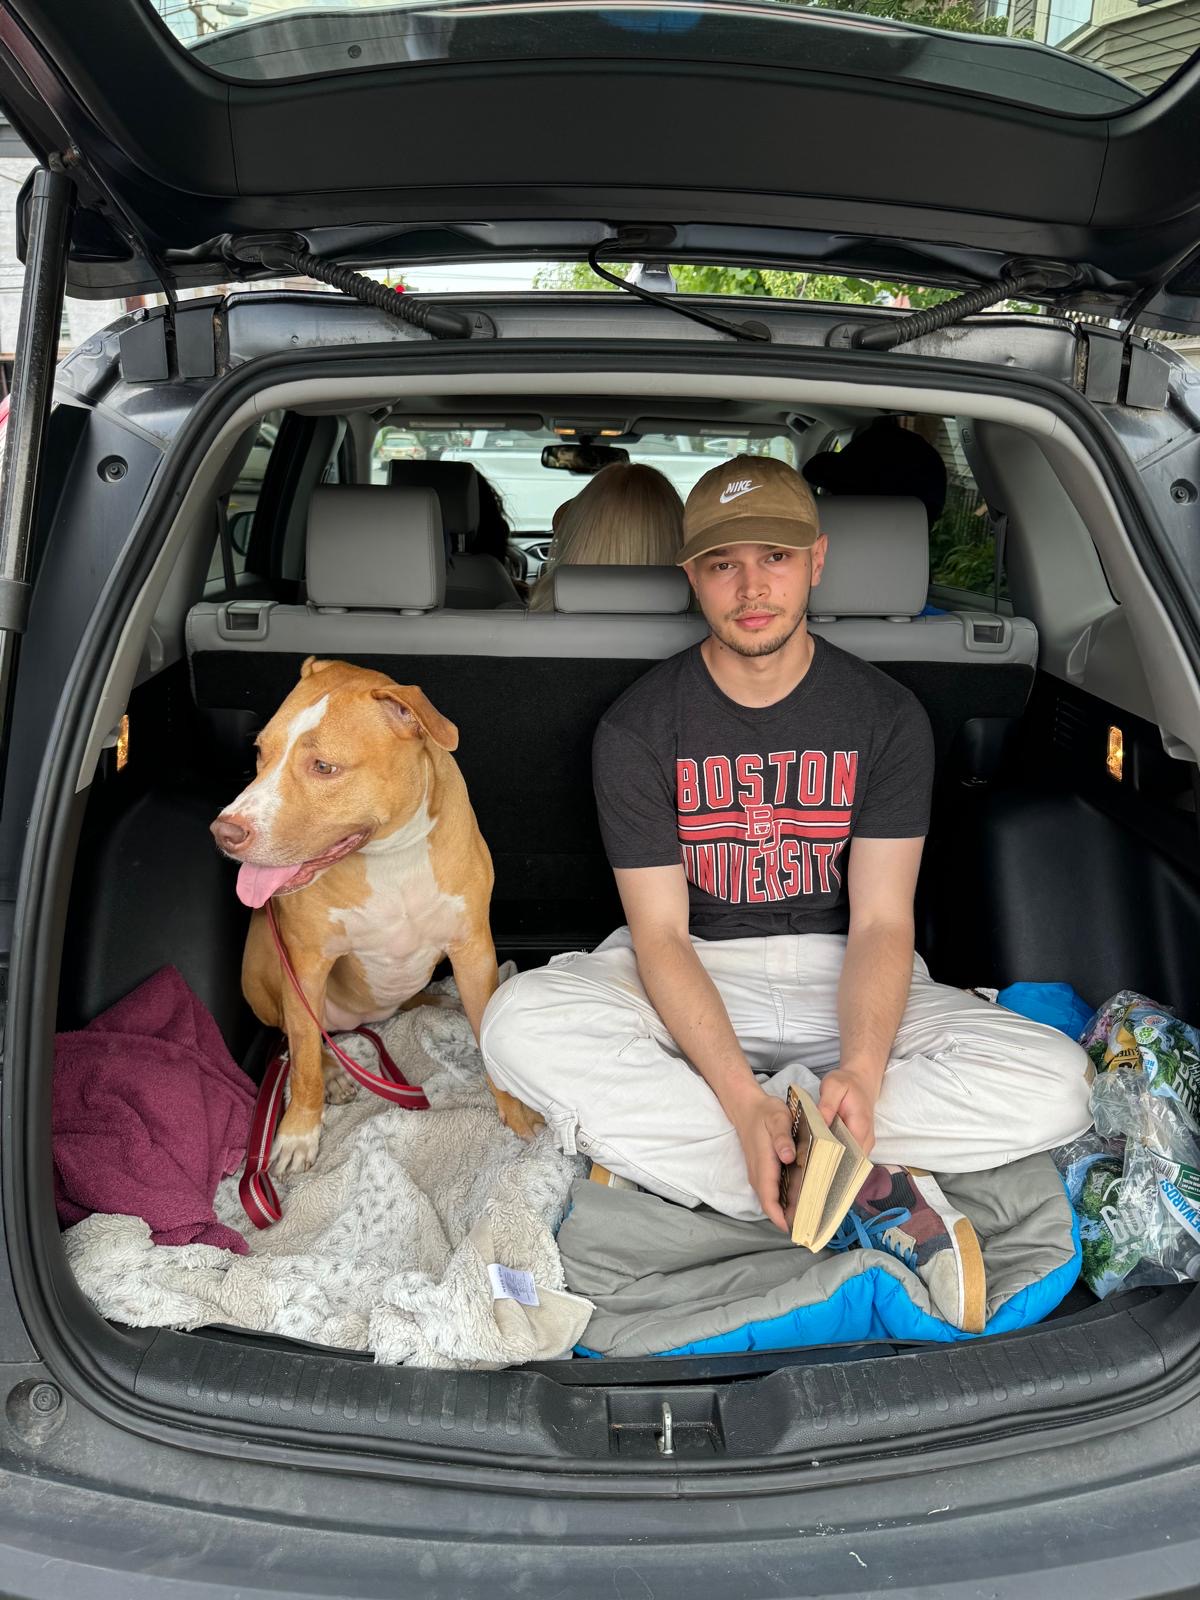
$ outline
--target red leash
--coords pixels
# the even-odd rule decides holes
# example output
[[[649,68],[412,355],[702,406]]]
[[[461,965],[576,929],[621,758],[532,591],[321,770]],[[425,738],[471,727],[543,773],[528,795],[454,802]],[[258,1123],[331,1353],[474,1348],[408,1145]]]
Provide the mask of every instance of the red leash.
[[[268,1168],[273,1143],[283,1106],[283,1092],[290,1064],[285,1048],[274,1056],[267,1068],[254,1107],[245,1168],[239,1184],[239,1197],[248,1216],[257,1227],[265,1228],[280,1220],[283,1213]],[[366,1039],[376,1051],[382,1069],[377,1073],[363,1066],[334,1042],[315,1014],[297,978],[280,935],[273,901],[268,900],[266,908],[268,922],[283,970],[331,1052],[353,1080],[393,1103],[416,1111],[430,1108],[422,1088],[409,1084],[377,1033],[365,1026],[350,1031]]]

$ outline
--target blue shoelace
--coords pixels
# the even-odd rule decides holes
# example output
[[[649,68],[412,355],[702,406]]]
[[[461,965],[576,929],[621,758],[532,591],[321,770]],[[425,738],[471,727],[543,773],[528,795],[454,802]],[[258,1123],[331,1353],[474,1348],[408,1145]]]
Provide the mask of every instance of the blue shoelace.
[[[851,1209],[826,1247],[833,1251],[843,1251],[856,1247],[879,1249],[895,1256],[911,1268],[916,1269],[917,1261],[915,1250],[902,1248],[884,1238],[885,1233],[910,1219],[911,1212],[905,1207],[894,1207],[864,1219]]]

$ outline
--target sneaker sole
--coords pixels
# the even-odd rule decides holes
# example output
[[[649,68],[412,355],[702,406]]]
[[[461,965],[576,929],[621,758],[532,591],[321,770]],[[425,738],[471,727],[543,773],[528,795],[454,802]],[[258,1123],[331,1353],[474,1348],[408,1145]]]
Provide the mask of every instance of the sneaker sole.
[[[968,1219],[960,1216],[951,1229],[960,1263],[963,1287],[962,1330],[969,1333],[978,1334],[983,1332],[986,1319],[986,1278],[982,1252],[975,1229]]]
[[[963,1332],[978,1334],[983,1332],[986,1320],[986,1276],[982,1251],[975,1228],[971,1222],[951,1207],[931,1174],[922,1169],[910,1168],[909,1172],[926,1201],[946,1220],[959,1265],[962,1288],[961,1318],[954,1322]],[[937,1195],[937,1205],[926,1192],[921,1180],[929,1179]]]

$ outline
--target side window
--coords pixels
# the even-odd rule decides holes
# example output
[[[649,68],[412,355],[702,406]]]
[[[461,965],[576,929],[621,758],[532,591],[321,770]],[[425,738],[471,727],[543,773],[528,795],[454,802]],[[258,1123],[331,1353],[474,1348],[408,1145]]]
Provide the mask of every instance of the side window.
[[[937,450],[946,469],[946,497],[943,510],[930,527],[930,587],[961,591],[990,603],[996,591],[995,528],[964,453],[956,418],[915,417],[903,420]],[[1007,579],[1001,562],[998,598],[1008,598]]]
[[[267,414],[261,421],[254,442],[232,489],[227,496],[224,511],[228,536],[230,558],[234,575],[239,575],[244,571],[254,519],[268,461],[276,442],[283,417],[282,410]],[[219,536],[209,571],[209,581],[223,580],[225,574],[225,561]]]

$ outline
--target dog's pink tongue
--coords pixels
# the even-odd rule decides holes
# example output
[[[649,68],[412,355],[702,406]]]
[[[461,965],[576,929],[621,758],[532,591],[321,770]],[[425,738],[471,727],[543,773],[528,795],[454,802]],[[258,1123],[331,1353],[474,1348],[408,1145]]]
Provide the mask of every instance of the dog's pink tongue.
[[[295,865],[279,867],[271,866],[261,866],[245,863],[240,867],[236,887],[239,900],[249,907],[258,908],[264,905],[271,896],[293,878],[300,869]]]

